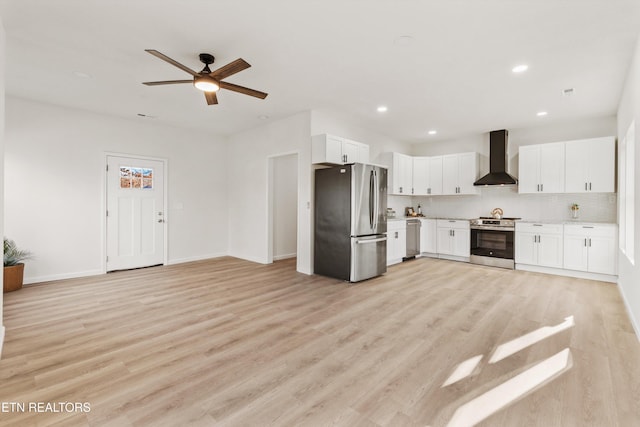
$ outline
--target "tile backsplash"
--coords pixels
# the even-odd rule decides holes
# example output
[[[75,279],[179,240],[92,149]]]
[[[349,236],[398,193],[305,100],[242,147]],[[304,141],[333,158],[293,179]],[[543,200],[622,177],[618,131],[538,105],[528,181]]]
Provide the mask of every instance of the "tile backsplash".
[[[404,206],[412,206],[416,208],[419,203],[425,216],[437,217],[476,218],[482,216],[490,216],[490,212],[495,208],[502,208],[506,217],[519,217],[524,220],[539,221],[566,221],[571,219],[571,212],[570,207],[574,202],[580,206],[578,219],[587,222],[617,222],[617,193],[553,194],[519,194],[515,186],[502,187],[498,186],[492,187],[479,187],[479,195],[457,196],[389,196],[388,205],[396,210],[398,216],[404,215]]]

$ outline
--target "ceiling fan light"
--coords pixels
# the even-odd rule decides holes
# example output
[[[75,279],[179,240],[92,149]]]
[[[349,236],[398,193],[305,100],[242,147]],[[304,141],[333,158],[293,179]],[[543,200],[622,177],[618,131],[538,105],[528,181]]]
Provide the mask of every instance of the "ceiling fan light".
[[[194,86],[198,89],[202,91],[209,92],[217,92],[220,88],[218,82],[212,78],[208,76],[199,76],[194,78]]]

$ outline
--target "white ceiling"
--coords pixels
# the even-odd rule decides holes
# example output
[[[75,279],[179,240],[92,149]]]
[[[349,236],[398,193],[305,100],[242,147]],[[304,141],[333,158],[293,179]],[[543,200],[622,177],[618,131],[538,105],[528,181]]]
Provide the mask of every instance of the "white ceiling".
[[[216,134],[229,134],[264,124],[263,114],[273,121],[307,109],[334,110],[360,125],[407,143],[451,138],[503,128],[522,128],[548,122],[614,115],[640,29],[640,1],[636,0],[155,0],[0,0],[0,13],[6,32],[6,91],[10,95],[122,117],[201,129]],[[197,54],[207,51],[216,57],[215,69],[241,56],[253,66],[226,80],[270,93],[265,101],[225,90],[218,93],[219,105],[207,106],[201,92],[189,85],[146,87],[142,81],[187,79],[191,76],[143,51],[154,48],[195,70],[201,69]],[[517,76],[510,68],[521,63],[529,64],[529,70]],[[409,46],[397,45],[396,38],[408,35],[414,40]],[[574,96],[562,97],[562,89],[575,88]],[[376,113],[377,105],[388,105],[388,113]],[[438,136],[427,136],[428,129],[438,129]],[[549,113],[544,119],[535,115],[541,109]],[[157,117],[153,119],[137,117],[138,112]],[[90,75],[89,79],[76,76],[78,72]]]

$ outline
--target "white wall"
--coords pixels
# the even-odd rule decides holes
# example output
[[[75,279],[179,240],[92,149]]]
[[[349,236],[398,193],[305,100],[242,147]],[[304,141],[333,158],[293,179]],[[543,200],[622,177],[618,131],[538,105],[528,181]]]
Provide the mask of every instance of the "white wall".
[[[272,180],[273,184],[273,259],[276,260],[293,257],[297,255],[297,226],[298,160],[297,154],[291,154],[273,158]]]
[[[170,263],[226,255],[227,244],[226,167],[226,147],[224,138],[177,128],[156,125],[148,119],[125,120],[67,108],[7,97],[7,114],[5,148],[5,234],[36,255],[25,266],[25,283],[102,273],[104,269],[104,171],[105,151],[168,159],[168,205],[167,220]]]
[[[0,236],[4,236],[4,188],[3,184],[4,178],[4,147],[5,113],[5,79],[4,75],[5,53],[5,34],[1,16],[0,19]],[[0,356],[1,358],[5,331],[3,320],[3,295],[0,293]],[[3,277],[0,277],[0,285],[3,284]]]
[[[636,121],[636,146],[634,163],[635,177],[635,232],[634,241],[636,254],[640,253],[640,153],[638,137],[640,133],[637,129],[640,122],[640,39],[636,47],[633,62],[628,72],[627,79],[619,106],[617,120],[618,135],[624,136],[631,122]],[[619,286],[631,317],[638,337],[640,338],[640,265],[637,254],[634,266],[621,251],[619,255]]]
[[[571,216],[570,205],[577,202],[580,206],[580,219],[586,221],[596,221],[617,222],[617,194],[560,194],[554,195],[518,194],[515,187],[479,187],[479,196],[452,196],[414,197],[412,201],[414,207],[420,202],[426,216],[452,216],[470,218],[489,215],[493,208],[499,207],[504,210],[505,216],[518,217],[528,220],[569,220]],[[509,130],[508,154],[509,160],[508,170],[513,176],[518,176],[519,146],[534,144],[617,135],[615,116],[604,117],[557,124],[553,123],[532,128]],[[489,171],[489,133],[447,141],[414,144],[410,153],[414,155],[440,155],[461,152],[475,151],[481,154],[481,176]]]
[[[310,226],[311,216],[311,185],[310,112],[305,112],[280,120],[271,122],[257,128],[242,132],[230,137],[228,152],[229,255],[262,263],[269,263],[269,235],[268,180],[269,157],[297,152],[298,156],[297,239],[297,270],[304,273],[311,273],[311,251],[312,238]]]

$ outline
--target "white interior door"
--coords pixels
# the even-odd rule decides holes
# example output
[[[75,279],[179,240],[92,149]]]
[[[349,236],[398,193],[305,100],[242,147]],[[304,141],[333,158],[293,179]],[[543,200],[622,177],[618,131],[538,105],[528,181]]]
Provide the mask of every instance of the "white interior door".
[[[164,204],[164,165],[162,161],[112,156],[107,156],[107,271],[136,268],[164,264],[164,239],[165,227]]]

